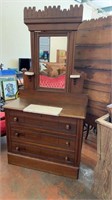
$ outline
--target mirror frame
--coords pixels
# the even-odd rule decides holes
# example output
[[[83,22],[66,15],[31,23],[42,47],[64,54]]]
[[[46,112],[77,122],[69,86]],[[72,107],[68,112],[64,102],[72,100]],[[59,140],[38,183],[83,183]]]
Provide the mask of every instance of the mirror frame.
[[[39,38],[42,36],[46,36],[50,37],[53,36],[51,37],[56,36],[60,36],[58,37],[62,36],[66,36],[67,38],[67,52],[68,52],[68,48],[69,44],[68,40],[68,36],[67,32],[63,32],[63,33],[61,32],[60,34],[59,30],[56,34],[55,32],[53,33],[45,32],[37,33],[37,50],[36,50],[39,56],[39,54]],[[35,78],[35,88],[39,91],[55,91],[62,92],[66,92],[67,84],[67,75],[69,71],[67,66],[66,77],[65,84],[65,88],[61,89],[62,88],[48,88],[40,87],[39,85],[39,81],[38,77],[36,80]],[[39,57],[40,56],[35,57],[35,62],[37,67],[35,73],[36,76],[39,76]],[[68,53],[67,55],[67,61],[66,65],[68,66]]]
[[[55,91],[61,92],[70,93],[71,91],[72,80],[70,79],[70,75],[74,74],[75,47],[76,33],[77,30],[82,21],[83,6],[81,4],[78,8],[77,4],[74,8],[71,4],[70,9],[66,10],[67,9],[61,10],[59,5],[57,8],[56,6],[52,7],[44,7],[44,10],[40,10],[36,11],[35,7],[31,8],[24,8],[24,23],[27,25],[30,32],[31,44],[31,52],[32,66],[30,70],[30,71],[34,72],[34,76],[32,78],[32,83],[29,84],[30,85],[30,89],[36,90],[47,91]],[[57,36],[55,35],[62,36],[67,36],[67,65],[66,81],[66,85],[65,89],[45,88],[44,88],[37,86],[37,76],[39,72],[38,68],[39,66],[39,37],[43,35],[48,36]],[[28,87],[28,82],[26,84]]]

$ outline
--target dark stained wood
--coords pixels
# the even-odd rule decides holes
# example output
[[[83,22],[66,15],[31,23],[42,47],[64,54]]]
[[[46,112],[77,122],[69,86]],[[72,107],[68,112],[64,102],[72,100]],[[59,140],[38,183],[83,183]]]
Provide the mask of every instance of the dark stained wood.
[[[67,70],[66,83],[65,90],[63,90],[63,92],[74,93],[78,93],[82,92],[83,86],[83,82],[84,78],[81,72],[81,76],[80,80],[77,79],[76,83],[74,83],[74,79],[70,79],[70,74],[75,74],[74,67],[75,46],[76,36],[76,32],[78,28],[82,21],[82,17],[83,7],[82,5],[78,7],[77,4],[74,8],[71,4],[70,9],[66,10],[67,9],[61,10],[59,5],[57,8],[56,6],[52,7],[45,7],[44,10],[40,10],[36,11],[35,7],[31,8],[25,8],[24,11],[24,23],[27,25],[31,35],[31,47],[32,63],[32,67],[30,71],[33,71],[35,75],[30,80],[26,77],[24,83],[24,88],[27,89],[32,89],[43,90],[43,91],[48,89],[44,89],[39,87],[39,80],[38,76],[39,72],[39,46],[38,41],[39,43],[39,37],[44,35],[45,36],[67,36],[68,41],[67,48]],[[61,88],[59,92],[62,92]],[[55,89],[52,90],[55,91]]]
[[[75,44],[75,42],[76,32],[72,31],[68,34],[68,42],[67,54],[68,55],[67,58],[67,66],[69,66],[67,69],[67,83],[66,81],[67,91],[70,92],[71,92],[71,81],[73,80],[70,80],[70,75],[73,74],[74,74],[74,66],[73,68],[74,64],[74,57],[75,45],[71,45],[74,44]],[[68,52],[70,52],[72,53],[68,53]]]
[[[81,23],[82,19],[83,6],[82,5],[79,7],[76,5],[74,8],[71,4],[70,9],[66,10],[67,9],[62,10],[61,11],[60,6],[56,7],[45,7],[44,10],[41,11],[41,10],[36,11],[35,7],[33,8],[25,8],[24,11],[24,20],[25,24],[27,24],[30,31],[51,30],[71,30],[77,30],[79,24]]]
[[[109,92],[105,92],[105,93],[100,91],[90,90],[85,89],[85,91],[88,95],[89,99],[98,102],[96,101],[109,104],[110,100],[111,102],[111,97]]]
[[[92,82],[88,81],[90,80],[85,80],[84,84],[84,88],[87,89],[89,89],[103,92],[107,92],[107,90],[110,94],[111,90],[111,84],[106,83],[108,84],[106,84],[95,82],[90,81]]]
[[[67,150],[69,150],[74,151],[76,139],[75,133],[74,135],[67,133],[65,135],[62,133],[58,133],[58,132],[51,135],[52,131],[52,130],[41,131],[39,128],[37,133],[35,127],[32,129],[31,130],[28,126],[24,127],[24,130],[22,130],[22,125],[20,131],[20,126],[14,125],[11,129],[11,138],[13,142],[30,142],[34,143],[36,139],[38,141],[40,142],[38,142],[40,146],[44,145],[49,146],[51,146],[51,148],[57,147],[58,149],[61,148]],[[65,127],[66,124],[63,123],[63,127]],[[68,136],[70,136],[69,140],[68,137]],[[75,125],[74,128],[76,129]],[[73,128],[73,123],[72,126]]]
[[[112,45],[108,47],[106,46],[105,48],[104,44],[102,47],[92,45],[90,46],[80,46],[76,48],[76,58],[82,60],[82,59],[85,60],[89,58],[91,60],[102,60],[104,59],[104,55],[106,55],[105,60],[107,60],[111,59],[111,53]]]
[[[86,114],[86,110],[88,99],[87,95],[82,93],[84,78],[84,73],[80,72],[81,76],[76,82],[70,79],[70,74],[74,75],[76,72],[74,69],[75,44],[76,36],[76,31],[82,20],[82,15],[83,7],[71,6],[69,10],[61,10],[60,7],[45,7],[44,11],[36,11],[35,8],[24,9],[24,21],[30,31],[31,45],[32,67],[30,70],[35,75],[29,76],[24,74],[24,87],[19,90],[19,98],[11,103],[5,105],[8,147],[8,162],[12,164],[18,165],[29,168],[41,170],[60,175],[67,176],[73,178],[78,178],[80,164],[83,133],[83,125]],[[37,80],[39,73],[39,37],[44,35],[45,36],[67,36],[68,40],[67,53],[67,75],[66,86],[64,90],[60,89],[44,89],[40,88]],[[31,112],[24,112],[22,109],[31,104],[62,107],[62,111],[60,112],[59,116],[47,115]]]
[[[32,158],[20,155],[9,153],[8,154],[8,160],[10,164],[13,164],[18,165],[24,167],[30,168],[42,171],[53,173],[57,175],[66,176],[67,178],[67,176],[71,178],[78,178],[77,174],[78,174],[79,169],[77,168],[74,169],[74,167],[61,164],[62,163],[55,163],[50,161],[48,162],[45,160],[38,159],[36,158]]]
[[[77,43],[80,45],[97,45],[95,46],[102,45],[100,46],[104,45],[107,45],[112,44],[111,38],[112,32],[112,30],[110,26],[110,21],[108,25],[109,26],[104,27],[104,21],[103,24],[100,26],[99,27],[99,28],[93,30],[94,23],[93,25],[92,20],[90,21],[92,25],[91,26],[90,28],[89,26],[89,22],[85,22],[85,26],[84,23],[81,26],[80,24],[80,30],[81,30],[81,27],[83,25],[84,27],[83,26],[83,31],[81,31],[79,32],[77,36]],[[100,25],[99,19],[100,20],[99,18],[98,21],[99,25]],[[108,20],[107,18],[103,20]],[[81,44],[80,41],[80,37],[81,39]],[[91,30],[91,35],[90,33]],[[103,35],[102,33],[103,30]],[[108,38],[107,36],[108,34]],[[88,44],[87,42],[88,40]],[[95,24],[95,21],[94,22]]]
[[[85,112],[83,106],[82,108],[80,102],[76,107],[72,106],[66,113],[66,104],[64,112],[64,108],[60,116],[54,116],[38,114],[23,112],[23,108],[31,102],[33,101],[18,99],[14,102],[6,105],[5,108],[7,129],[8,147],[9,163],[16,164],[22,166],[34,168],[33,165],[36,165],[36,169],[40,169],[40,165],[42,170],[50,172],[54,172],[54,164],[55,166],[55,173],[59,175],[65,175],[64,171],[62,174],[62,164],[64,169],[69,172],[66,175],[73,178],[78,177],[79,166],[80,164],[81,151],[83,132],[83,116]],[[43,168],[44,160],[50,168],[45,170],[45,165]],[[16,162],[10,160],[10,156],[11,157],[16,158]],[[18,157],[20,159],[22,155],[22,161],[19,163]],[[27,161],[26,164],[22,164],[24,159]],[[37,165],[36,163],[39,163],[39,158],[41,163]],[[77,106],[80,110],[78,112]],[[60,171],[58,167],[56,166],[60,166]],[[83,112],[81,114],[81,108]],[[37,161],[34,160],[37,159]],[[74,109],[74,114],[73,112]],[[14,153],[14,157],[13,156]]]
[[[111,25],[112,17],[112,16],[107,16],[109,17],[105,18],[92,19],[89,21],[85,21],[81,24],[79,28],[81,29],[79,30],[99,30],[107,28],[111,28],[110,25]]]
[[[30,77],[23,74],[24,82],[24,88],[27,89],[33,89],[34,87],[34,79],[35,81],[34,76]]]
[[[102,70],[88,69],[83,69],[85,68],[82,69],[85,74],[85,81],[89,81],[91,85],[91,83],[97,83],[110,85],[112,83],[111,76],[111,70]],[[79,67],[79,71],[81,74],[81,70]]]
[[[91,59],[87,58],[89,59],[80,59],[82,60],[78,59],[75,59],[75,67],[79,69],[80,69],[80,66],[82,70],[82,68],[90,70],[94,69],[109,70],[111,69],[111,60],[105,60],[104,58],[100,60],[101,59]]]
[[[107,113],[107,112],[106,108],[107,104],[111,103],[112,97],[112,91],[111,87],[112,83],[112,67],[111,69],[112,57],[111,53],[112,51],[112,42],[111,38],[112,32],[112,16],[110,16],[106,18],[100,18],[96,20],[85,21],[79,26],[75,45],[76,45],[75,58],[75,69],[80,72],[84,72],[85,74],[84,91],[88,94],[89,102],[88,101],[87,115],[91,115],[94,120],[94,126],[95,124],[95,119],[96,119]],[[86,122],[89,118],[88,116]],[[90,120],[87,122],[90,123]],[[91,122],[93,124],[92,119]]]
[[[51,30],[59,31],[57,30],[62,31],[64,27],[64,29],[65,31],[70,30],[70,31],[75,30],[77,30],[79,25],[79,23],[77,23],[73,25],[73,23],[71,24],[63,24],[63,27],[62,25],[62,24],[56,25],[58,24],[49,24],[49,28],[46,24],[40,25],[41,24],[36,25],[34,24],[30,25],[29,23],[29,27],[28,25],[30,31],[42,30],[43,31],[53,31]]]
[[[60,95],[57,94],[59,93],[54,93],[54,95],[51,94],[47,92],[46,93],[44,92],[45,93],[40,92],[36,93],[35,98],[31,98],[34,96],[35,92],[30,91],[29,93],[29,97],[27,92],[25,96],[25,92],[24,90],[24,94],[23,98],[19,98],[16,100],[12,102],[5,105],[4,108],[7,109],[7,108],[10,109],[23,111],[23,109],[27,106],[31,104],[35,104],[53,106],[61,107],[63,108],[60,114],[60,116],[67,117],[80,118],[84,119],[86,115],[87,99],[88,99],[86,95],[80,94],[79,95],[77,94],[76,96],[71,94],[72,95],[64,94],[64,95],[60,93]],[[59,99],[58,101],[56,100]],[[38,93],[38,97],[37,95]],[[74,100],[75,98],[75,102]],[[46,94],[47,93],[47,96]],[[70,103],[71,102],[73,103]],[[52,117],[51,118],[52,120]]]

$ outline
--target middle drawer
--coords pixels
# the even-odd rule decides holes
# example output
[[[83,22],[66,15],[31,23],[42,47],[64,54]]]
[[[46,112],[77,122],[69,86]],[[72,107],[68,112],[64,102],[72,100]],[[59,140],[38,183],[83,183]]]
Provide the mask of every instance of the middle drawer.
[[[76,136],[72,136],[68,135],[68,137],[65,133],[65,135],[57,133],[50,132],[46,130],[45,131],[40,129],[34,128],[35,127],[31,128],[24,127],[24,129],[23,131],[21,126],[19,127],[11,127],[11,137],[13,141],[20,141],[28,142],[36,144],[40,144],[44,145],[53,146],[55,147],[74,151],[75,149],[76,140]]]

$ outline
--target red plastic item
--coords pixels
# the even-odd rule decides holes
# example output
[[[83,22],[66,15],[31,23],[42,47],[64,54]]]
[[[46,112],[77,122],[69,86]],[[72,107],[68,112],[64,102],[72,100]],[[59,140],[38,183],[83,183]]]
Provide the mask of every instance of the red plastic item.
[[[6,135],[6,127],[5,116],[5,112],[0,112],[0,135],[2,136]]]

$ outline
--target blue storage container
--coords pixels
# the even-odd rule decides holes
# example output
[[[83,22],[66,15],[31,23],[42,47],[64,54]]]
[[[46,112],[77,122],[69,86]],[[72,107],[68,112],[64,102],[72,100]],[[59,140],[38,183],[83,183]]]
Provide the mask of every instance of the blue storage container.
[[[17,71],[14,69],[9,69],[7,70],[0,70],[0,76],[15,75],[17,74]]]

